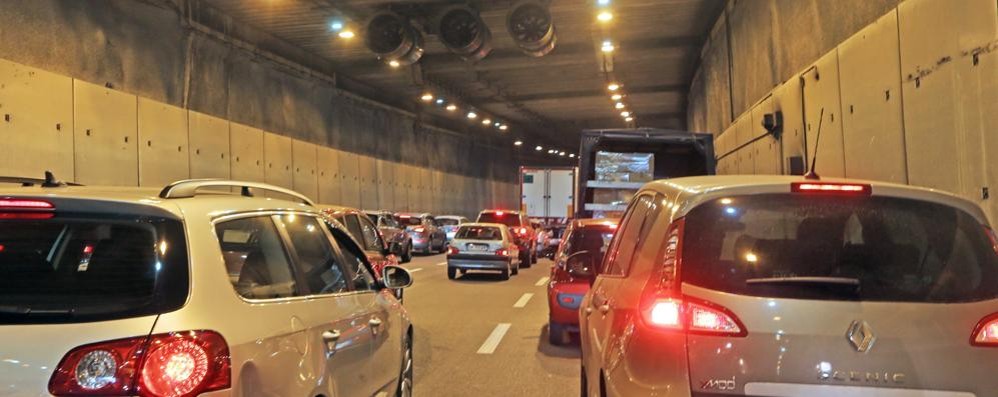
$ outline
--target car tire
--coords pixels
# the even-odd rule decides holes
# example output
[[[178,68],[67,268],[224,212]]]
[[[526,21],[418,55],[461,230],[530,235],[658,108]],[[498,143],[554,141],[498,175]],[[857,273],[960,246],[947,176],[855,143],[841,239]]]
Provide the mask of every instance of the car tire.
[[[580,365],[580,397],[588,397],[589,392],[588,388],[588,384],[585,367]]]
[[[399,381],[396,393],[396,397],[412,397],[414,364],[413,355],[413,350],[411,337],[406,336],[404,344],[403,357],[399,378]]]
[[[565,332],[565,326],[562,324],[553,321],[549,321],[548,329],[549,343],[555,346],[561,346],[565,344],[564,340]]]
[[[525,258],[523,254],[520,255],[520,266],[524,268],[530,268],[531,266],[530,257],[529,252],[526,256]]]
[[[511,273],[513,275],[518,275],[519,271],[519,264],[515,265],[512,264],[512,260],[510,261]]]
[[[447,271],[448,277],[448,279],[452,280],[456,279],[457,275],[457,269],[455,268],[451,268],[449,267]]]
[[[538,256],[536,252],[536,247],[533,249],[531,249],[531,264],[536,264],[538,261]]]
[[[501,280],[505,281],[510,279],[510,271],[508,266],[507,269],[502,270],[500,276]]]
[[[402,258],[402,263],[410,263],[413,257],[413,247],[411,241],[407,244],[407,248]]]

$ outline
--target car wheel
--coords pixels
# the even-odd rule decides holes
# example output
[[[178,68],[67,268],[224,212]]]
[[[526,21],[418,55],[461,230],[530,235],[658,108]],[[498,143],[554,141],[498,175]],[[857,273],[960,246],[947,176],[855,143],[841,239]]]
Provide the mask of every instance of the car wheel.
[[[531,252],[531,260],[530,258],[531,264],[536,264],[538,261],[538,256],[535,249],[532,249]]]
[[[528,252],[525,257],[521,252],[520,259],[520,265],[524,268],[531,268],[530,255]]]
[[[550,344],[556,346],[560,346],[564,344],[565,327],[563,324],[557,323],[553,321],[549,321],[548,331],[549,341]]]
[[[410,241],[404,254],[402,260],[403,263],[410,263],[413,257],[413,247],[411,241]]]
[[[457,273],[457,269],[455,268],[451,268],[449,267],[447,272],[448,276],[448,279],[452,280],[456,279]]]
[[[589,392],[588,389],[588,384],[587,380],[585,367],[580,365],[580,397],[588,397]]]
[[[396,394],[396,397],[412,397],[413,381],[413,351],[411,337],[406,337],[404,347],[402,366],[400,371],[398,387]]]
[[[509,265],[511,268],[512,269],[511,272],[512,275],[518,275],[519,271],[519,265],[513,265],[511,260]]]
[[[507,269],[502,270],[500,276],[501,280],[505,280],[503,281],[509,280],[510,276],[510,271],[508,266]]]

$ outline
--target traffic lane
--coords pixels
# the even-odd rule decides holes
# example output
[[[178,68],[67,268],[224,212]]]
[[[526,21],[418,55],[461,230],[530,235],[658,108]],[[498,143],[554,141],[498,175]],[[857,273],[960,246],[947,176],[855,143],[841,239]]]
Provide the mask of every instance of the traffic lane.
[[[579,351],[577,346],[560,347],[547,344],[547,325],[546,278],[549,274],[551,262],[544,260],[506,281],[499,280],[499,273],[471,272],[456,280],[447,280],[444,254],[416,258],[405,266],[411,270],[420,269],[414,273],[415,284],[406,292],[406,306],[414,322],[415,395],[428,396],[505,396],[515,393],[527,396],[579,395]]]

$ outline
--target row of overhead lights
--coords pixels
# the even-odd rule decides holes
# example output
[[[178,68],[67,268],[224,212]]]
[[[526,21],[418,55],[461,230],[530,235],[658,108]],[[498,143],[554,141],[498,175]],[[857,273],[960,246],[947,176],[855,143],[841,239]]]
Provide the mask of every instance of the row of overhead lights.
[[[601,44],[601,50],[605,57],[611,57],[617,47],[609,36],[609,23],[615,18],[611,6],[611,0],[596,0],[596,19],[598,24],[602,25],[602,29],[605,38]],[[608,82],[607,87],[614,110],[629,124],[634,122],[635,116],[625,101],[626,97],[622,84],[613,79],[607,74],[607,80]]]
[[[479,113],[473,109],[468,109],[465,115],[466,118],[470,120],[476,120],[481,118],[481,125],[488,127],[493,127],[504,132],[508,130],[509,128],[508,124],[504,123],[500,120],[496,119],[495,120],[485,115],[479,115]],[[443,96],[435,95],[430,92],[426,92],[419,98],[422,102],[430,104],[431,103],[444,108],[449,112],[457,112],[459,109],[458,105],[452,102],[448,102]]]

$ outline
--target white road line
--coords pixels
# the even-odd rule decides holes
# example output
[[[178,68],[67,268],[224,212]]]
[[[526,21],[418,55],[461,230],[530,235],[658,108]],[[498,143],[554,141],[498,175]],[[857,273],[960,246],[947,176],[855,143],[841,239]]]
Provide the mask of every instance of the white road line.
[[[509,323],[499,323],[478,350],[476,354],[493,354],[504,336],[512,325]]]
[[[536,285],[534,286],[543,286],[547,284],[550,278],[547,276],[540,278],[538,282],[534,284]]]
[[[414,269],[409,269],[409,272],[412,273],[416,272],[421,271],[424,269],[422,268],[412,268]]]
[[[436,266],[446,266],[447,264],[447,262],[443,262],[436,264]]]
[[[521,308],[525,307],[530,300],[532,298],[534,294],[532,293],[524,293],[520,298],[513,306],[515,308]]]

